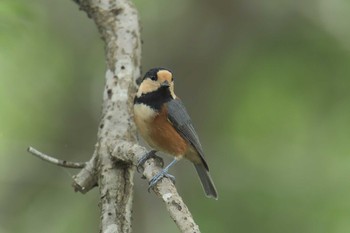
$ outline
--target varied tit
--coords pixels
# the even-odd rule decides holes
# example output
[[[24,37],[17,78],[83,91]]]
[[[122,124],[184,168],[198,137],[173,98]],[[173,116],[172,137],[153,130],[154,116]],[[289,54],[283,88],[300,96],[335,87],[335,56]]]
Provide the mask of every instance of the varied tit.
[[[147,154],[142,158],[140,163],[144,163],[149,157],[154,156],[155,151],[161,151],[166,153],[175,157],[174,160],[150,181],[150,188],[154,186],[163,176],[170,176],[167,172],[170,167],[183,157],[189,160],[194,164],[204,190],[207,196],[217,199],[218,195],[215,187],[209,173],[209,169],[204,157],[203,150],[190,118],[181,100],[177,98],[174,92],[174,84],[172,72],[164,68],[153,68],[146,73],[140,85],[134,100],[134,119],[137,127],[142,137],[149,145],[154,150]]]

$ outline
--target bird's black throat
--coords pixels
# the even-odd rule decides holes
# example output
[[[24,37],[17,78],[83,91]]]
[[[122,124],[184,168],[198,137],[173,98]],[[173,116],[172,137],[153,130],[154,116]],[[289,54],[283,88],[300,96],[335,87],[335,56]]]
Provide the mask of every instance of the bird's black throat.
[[[171,100],[172,98],[170,91],[168,87],[161,87],[155,91],[144,94],[143,94],[139,97],[136,96],[134,100],[134,104],[144,104],[148,106],[157,111],[160,111],[162,107],[163,104]]]

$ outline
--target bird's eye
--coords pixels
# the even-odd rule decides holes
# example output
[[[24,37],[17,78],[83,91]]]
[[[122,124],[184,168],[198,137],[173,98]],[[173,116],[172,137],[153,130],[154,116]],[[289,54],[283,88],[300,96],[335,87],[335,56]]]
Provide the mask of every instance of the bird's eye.
[[[155,75],[154,75],[150,77],[151,80],[156,81],[157,80],[157,76]]]

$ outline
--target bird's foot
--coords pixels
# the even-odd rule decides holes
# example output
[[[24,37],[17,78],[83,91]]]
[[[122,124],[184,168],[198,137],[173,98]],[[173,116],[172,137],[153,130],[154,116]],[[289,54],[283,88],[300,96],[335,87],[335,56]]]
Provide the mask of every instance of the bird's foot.
[[[175,184],[175,176],[172,175],[167,173],[168,171],[168,169],[164,169],[161,171],[152,178],[149,182],[148,192],[150,192],[150,188],[151,190],[163,177],[167,177],[168,178]]]
[[[141,159],[139,159],[136,168],[137,166],[137,170],[140,174],[141,171],[140,171],[142,167],[147,160],[151,158],[158,159],[156,160],[160,161],[161,167],[165,166],[164,165],[164,163],[162,159],[156,155],[157,150],[152,150],[150,151],[144,155]]]

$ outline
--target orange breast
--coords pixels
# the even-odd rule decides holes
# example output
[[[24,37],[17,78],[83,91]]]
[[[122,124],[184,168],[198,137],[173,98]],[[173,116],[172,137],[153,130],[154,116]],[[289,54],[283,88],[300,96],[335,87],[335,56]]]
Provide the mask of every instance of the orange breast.
[[[181,157],[185,155],[189,147],[189,145],[179,134],[174,128],[172,124],[169,121],[167,117],[167,109],[164,107],[158,115],[153,119],[152,126],[150,130],[150,138],[152,139],[152,143],[162,151],[177,157]]]

